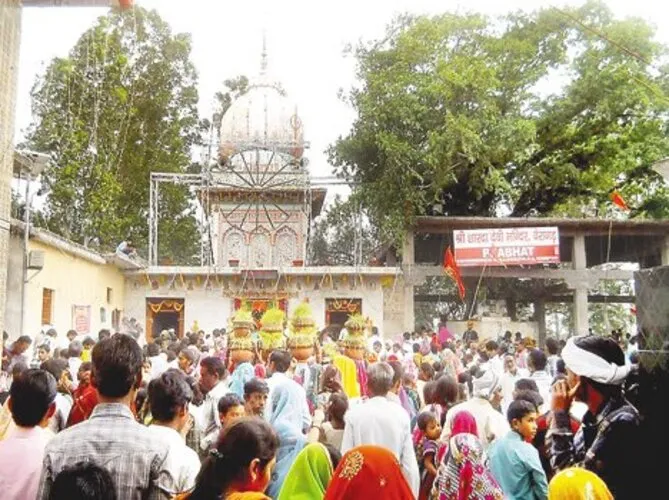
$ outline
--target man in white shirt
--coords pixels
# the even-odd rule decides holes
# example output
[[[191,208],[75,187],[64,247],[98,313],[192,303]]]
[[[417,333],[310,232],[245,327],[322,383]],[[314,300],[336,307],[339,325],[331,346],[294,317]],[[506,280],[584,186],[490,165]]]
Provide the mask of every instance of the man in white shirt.
[[[83,345],[81,341],[75,340],[70,343],[68,349],[68,360],[69,370],[72,380],[75,389],[78,385],[78,372],[81,365],[82,364],[81,355],[83,351]]]
[[[345,416],[345,428],[342,440],[341,452],[345,453],[355,447],[363,445],[377,445],[388,449],[396,455],[415,497],[418,497],[420,482],[419,469],[412,442],[410,426],[410,420],[406,412],[400,410],[396,404],[386,398],[392,386],[394,373],[393,369],[389,364],[382,362],[370,365],[368,369],[368,388],[370,395],[370,399],[349,409]]]
[[[473,397],[469,400],[454,406],[447,413],[441,437],[441,442],[448,442],[452,431],[452,427],[455,416],[462,411],[468,411],[475,419],[477,424],[478,436],[484,449],[488,447],[489,443],[495,439],[504,436],[510,429],[507,420],[501,413],[494,409],[490,401],[501,388],[498,378],[491,369],[473,381]]]
[[[159,345],[156,343],[149,343],[147,346],[147,354],[151,363],[150,380],[156,379],[169,369],[167,359],[166,355],[161,354]]]
[[[268,378],[266,382],[269,389],[267,400],[271,402],[273,392],[281,385],[287,384],[295,386],[296,390],[303,394],[300,406],[300,413],[303,417],[300,423],[302,430],[307,431],[311,425],[311,417],[307,401],[306,392],[304,388],[299,384],[286,375],[291,363],[291,355],[287,351],[279,350],[274,350],[269,357],[267,371]],[[265,406],[264,416],[267,421],[270,421],[272,414],[271,404]]]
[[[489,365],[495,374],[499,377],[501,376],[504,370],[503,361],[499,354],[498,355],[499,346],[497,342],[493,340],[488,340],[490,341],[486,342],[485,349],[489,359]]]
[[[218,413],[218,400],[229,392],[225,379],[227,372],[223,363],[219,358],[213,357],[206,357],[201,361],[200,368],[200,376],[199,385],[205,395],[204,403],[198,408],[198,414],[196,420],[196,425],[198,425],[203,435],[200,445],[202,455],[206,455],[211,447],[215,444],[221,428],[221,425]]]
[[[551,389],[553,378],[546,370],[547,362],[547,358],[544,352],[539,349],[531,349],[528,354],[528,368],[530,372],[530,379],[534,381],[537,384],[538,390],[544,402],[540,410],[542,414],[550,410],[551,394]]]
[[[169,448],[163,468],[170,475],[170,480],[165,482],[170,494],[174,495],[191,490],[194,486],[200,467],[200,461],[197,453],[185,445],[185,436],[192,424],[188,409],[193,393],[187,382],[184,374],[177,370],[169,370],[150,382],[148,388],[148,396],[153,422],[150,428]]]

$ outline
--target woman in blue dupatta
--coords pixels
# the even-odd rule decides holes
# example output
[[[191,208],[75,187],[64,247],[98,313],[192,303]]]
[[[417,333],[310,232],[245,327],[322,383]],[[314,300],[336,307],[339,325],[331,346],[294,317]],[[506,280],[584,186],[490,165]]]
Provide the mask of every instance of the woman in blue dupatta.
[[[282,486],[291,466],[307,443],[307,439],[302,430],[303,423],[301,409],[304,403],[303,398],[305,397],[301,387],[295,382],[291,380],[280,384],[272,391],[270,404],[272,409],[270,423],[279,437],[279,447],[276,458],[276,464],[272,478],[266,493],[270,497],[275,500],[277,499]]]
[[[255,377],[255,370],[252,364],[247,361],[236,366],[231,377],[230,387],[230,391],[237,395],[237,396],[243,400],[244,396],[244,384]]]

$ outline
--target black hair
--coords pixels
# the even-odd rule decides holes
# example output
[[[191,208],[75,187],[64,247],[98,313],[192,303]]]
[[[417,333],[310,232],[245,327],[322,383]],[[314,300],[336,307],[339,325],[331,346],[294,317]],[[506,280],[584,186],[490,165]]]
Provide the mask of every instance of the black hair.
[[[84,347],[87,346],[92,346],[96,343],[95,342],[90,336],[88,336],[83,339],[82,344]]]
[[[64,468],[56,477],[51,487],[49,494],[49,500],[117,500],[114,483],[108,471],[90,462],[79,462],[73,466]]]
[[[12,417],[17,426],[24,427],[34,427],[45,417],[50,406],[54,402],[57,392],[57,384],[55,378],[48,372],[44,370],[34,369],[29,369],[22,374],[16,379],[13,380],[10,390],[10,397]]]
[[[194,377],[190,376],[186,376],[186,381],[191,389],[193,393],[193,397],[192,404],[199,407],[204,401],[204,396],[201,390],[200,386],[198,382]]]
[[[80,364],[79,371],[91,371],[92,369],[92,362],[84,362]]]
[[[77,340],[74,340],[69,344],[68,349],[68,353],[69,357],[76,357],[74,358],[80,357],[83,351],[83,346],[82,342]]]
[[[101,341],[107,338],[109,338],[111,337],[111,333],[109,329],[101,329],[98,333],[98,341]]]
[[[246,399],[254,393],[269,394],[269,388],[266,382],[262,380],[257,378],[253,378],[244,384],[244,398]]]
[[[148,386],[148,396],[151,413],[154,419],[160,422],[170,422],[175,418],[179,410],[188,404],[193,398],[193,393],[189,386],[183,373],[175,369],[170,369],[151,381]]]
[[[566,365],[563,359],[561,358],[557,360],[556,365],[556,372],[562,374],[566,375]]]
[[[442,367],[441,363],[437,361],[433,363],[433,368],[435,372],[441,372],[442,368]]]
[[[22,375],[22,374],[28,370],[28,366],[26,363],[22,362],[17,362],[13,365],[12,370],[12,378],[15,379]]]
[[[437,385],[436,381],[428,381],[423,388],[423,399],[426,405],[428,404],[432,404],[435,402]]]
[[[534,379],[523,378],[516,381],[514,387],[516,391],[528,390],[532,391],[539,392],[539,389]]]
[[[77,335],[78,335],[76,331],[72,329],[71,329],[67,331],[66,336],[66,337],[70,335],[74,335],[75,339]]]
[[[515,420],[521,420],[527,415],[531,413],[537,413],[537,406],[532,402],[523,399],[512,401],[507,411],[507,419],[510,425]]]
[[[69,365],[67,361],[61,358],[56,359],[54,358],[44,361],[40,366],[40,368],[48,372],[53,376],[56,381],[60,380],[63,372],[69,369]]]
[[[176,353],[172,350],[170,349],[168,349],[164,351],[167,357],[167,362],[170,363],[176,359],[177,357]]]
[[[182,356],[186,358],[186,359],[190,361],[191,365],[194,364],[197,360],[197,356],[195,352],[191,349],[188,347],[184,347],[179,351],[179,356]]]
[[[404,332],[403,336],[404,340],[410,340],[411,338],[411,333],[407,332]]]
[[[429,411],[424,411],[418,415],[416,423],[417,427],[423,432],[426,431],[429,424],[434,421],[437,422],[437,415]]]
[[[420,346],[417,344],[412,344],[412,349],[414,354],[416,354],[420,352]]]
[[[535,371],[545,371],[547,363],[547,358],[545,354],[542,350],[534,348],[529,350],[528,359],[528,363],[532,366]]]
[[[404,370],[400,361],[389,361],[388,363],[393,370],[393,374],[392,383],[393,387],[397,385],[401,380],[404,374]]]
[[[327,449],[333,469],[336,470],[342,458],[342,455],[339,449],[335,447],[328,443],[322,443],[325,448]]]
[[[225,415],[232,408],[239,406],[243,406],[243,401],[234,393],[230,393],[220,398],[217,405],[218,413]]]
[[[545,341],[546,348],[550,356],[551,355],[557,355],[559,351],[559,345],[556,339],[552,338],[553,337],[548,337]]]
[[[274,363],[274,367],[277,372],[281,373],[285,373],[290,367],[292,357],[291,357],[290,353],[284,350],[275,350],[270,354],[269,361],[270,363]]]
[[[349,404],[348,399],[346,395],[342,393],[332,393],[329,398],[330,408],[330,413],[337,421],[344,422],[344,417],[349,408]]]
[[[435,372],[434,368],[431,364],[427,362],[423,362],[420,366],[420,370],[428,376],[430,380],[434,378]]]
[[[486,342],[485,347],[486,350],[497,351],[499,348],[499,344],[494,340],[488,340],[490,341]]]
[[[51,349],[49,344],[47,343],[43,344],[38,347],[38,350],[43,350],[48,353],[50,353]]]
[[[515,392],[514,396],[514,400],[522,400],[530,402],[538,408],[544,403],[543,399],[539,392],[534,391],[530,390],[520,390]]]
[[[457,401],[459,392],[458,384],[454,378],[446,375],[443,375],[436,380],[435,397],[437,403],[444,405]]]
[[[221,359],[216,357],[210,356],[205,358],[200,362],[200,366],[204,368],[211,374],[215,374],[219,379],[223,379],[227,372],[226,368]]]
[[[147,352],[148,357],[154,357],[159,355],[160,353],[160,346],[153,342],[148,344],[147,344],[146,348]]]
[[[33,342],[32,341],[30,337],[26,335],[21,335],[23,336],[18,337],[16,341],[16,343],[24,343],[29,345]]]
[[[93,365],[92,374],[94,385],[101,396],[111,398],[120,398],[126,396],[141,378],[143,363],[142,349],[131,336],[120,334],[97,343],[92,352],[92,361]]]
[[[257,458],[260,462],[260,466],[264,469],[274,458],[278,449],[279,441],[275,432],[267,422],[261,418],[243,417],[222,430],[215,448],[203,463],[197,478],[195,487],[189,498],[195,500],[218,500],[231,483],[235,481],[244,481],[250,463]]]

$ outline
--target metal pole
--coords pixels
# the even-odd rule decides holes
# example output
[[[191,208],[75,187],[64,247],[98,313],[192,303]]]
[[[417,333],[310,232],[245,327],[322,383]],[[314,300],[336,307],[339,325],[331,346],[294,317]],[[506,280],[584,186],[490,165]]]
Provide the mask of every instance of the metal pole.
[[[26,316],[27,310],[26,306],[27,302],[28,275],[29,253],[30,214],[31,210],[30,196],[29,192],[30,188],[30,176],[29,174],[26,180],[25,201],[23,253],[23,279],[21,303],[21,331],[23,336],[29,334],[26,330],[27,324]]]

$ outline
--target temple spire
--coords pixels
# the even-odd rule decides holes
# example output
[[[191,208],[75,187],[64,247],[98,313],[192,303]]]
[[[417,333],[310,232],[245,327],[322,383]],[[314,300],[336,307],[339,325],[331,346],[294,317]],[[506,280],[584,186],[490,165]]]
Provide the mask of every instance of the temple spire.
[[[266,31],[264,30],[263,29],[262,42],[261,65],[261,74],[264,75],[267,73],[268,60],[267,51]]]

